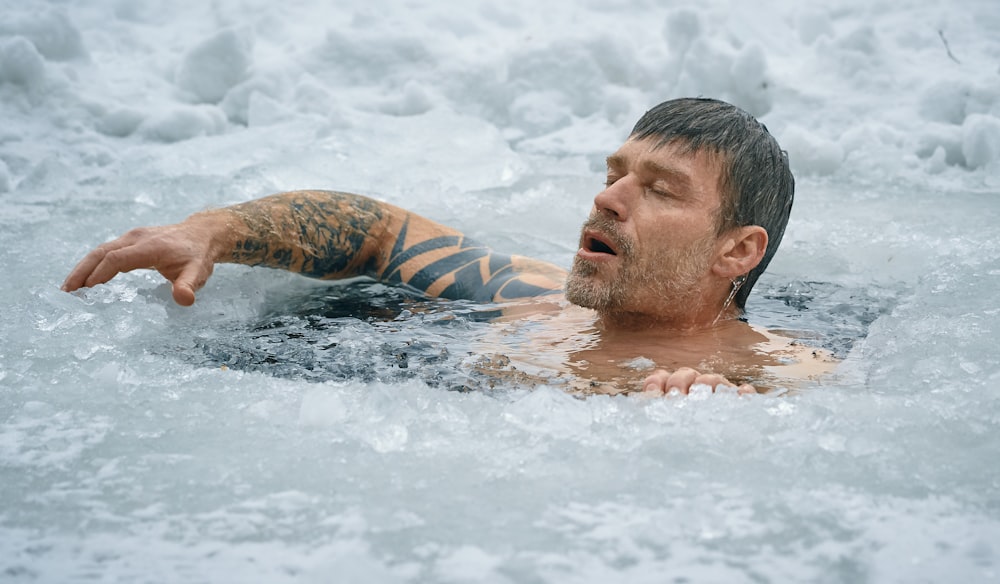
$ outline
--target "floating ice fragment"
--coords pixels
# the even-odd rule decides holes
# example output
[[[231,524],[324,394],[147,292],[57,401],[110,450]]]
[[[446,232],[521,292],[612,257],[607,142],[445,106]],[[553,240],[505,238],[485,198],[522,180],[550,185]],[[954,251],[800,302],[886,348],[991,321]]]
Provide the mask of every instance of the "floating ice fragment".
[[[640,356],[621,364],[622,368],[637,370],[653,369],[656,365],[655,362],[648,358]]]

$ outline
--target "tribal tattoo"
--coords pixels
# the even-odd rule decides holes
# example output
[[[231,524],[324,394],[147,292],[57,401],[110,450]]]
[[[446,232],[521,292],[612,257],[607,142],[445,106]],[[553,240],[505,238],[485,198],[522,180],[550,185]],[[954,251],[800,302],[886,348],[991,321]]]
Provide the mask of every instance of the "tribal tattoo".
[[[479,243],[460,234],[441,235],[411,243],[407,243],[412,215],[408,215],[399,232],[390,254],[388,263],[379,276],[382,281],[392,284],[404,284],[435,296],[451,299],[467,299],[482,302],[501,301],[561,293],[564,272],[555,266],[526,258],[497,253]]]

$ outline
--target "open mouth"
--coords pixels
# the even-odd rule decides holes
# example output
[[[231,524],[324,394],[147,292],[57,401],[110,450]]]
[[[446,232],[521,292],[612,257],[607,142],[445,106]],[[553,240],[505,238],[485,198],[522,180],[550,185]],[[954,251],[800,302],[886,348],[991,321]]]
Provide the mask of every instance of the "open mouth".
[[[601,253],[613,255],[617,255],[617,253],[606,240],[603,239],[598,236],[591,235],[586,238],[586,250],[596,253]]]

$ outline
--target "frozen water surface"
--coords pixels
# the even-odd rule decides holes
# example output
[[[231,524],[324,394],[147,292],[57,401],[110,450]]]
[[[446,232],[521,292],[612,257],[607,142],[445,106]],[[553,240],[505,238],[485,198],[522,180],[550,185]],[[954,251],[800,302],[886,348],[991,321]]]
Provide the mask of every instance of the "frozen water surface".
[[[7,582],[795,582],[985,582],[999,579],[1000,535],[1000,307],[1000,9],[993,0],[953,3],[834,0],[816,6],[784,1],[747,4],[714,0],[683,8],[636,0],[334,6],[326,2],[0,1],[0,332],[0,580]],[[482,336],[490,307],[425,302],[363,281],[335,287],[276,272],[223,265],[190,310],[175,306],[158,275],[138,272],[76,295],[63,294],[57,285],[85,251],[133,226],[177,221],[194,211],[294,188],[334,188],[370,194],[453,225],[498,248],[569,265],[579,225],[603,179],[603,161],[647,107],[679,95],[709,95],[733,101],[758,115],[788,148],[798,179],[796,206],[783,247],[749,304],[751,322],[809,335],[844,358],[833,377],[797,395],[743,399],[722,395],[656,400],[616,397],[574,398],[551,386],[485,388],[468,367],[468,348]]]

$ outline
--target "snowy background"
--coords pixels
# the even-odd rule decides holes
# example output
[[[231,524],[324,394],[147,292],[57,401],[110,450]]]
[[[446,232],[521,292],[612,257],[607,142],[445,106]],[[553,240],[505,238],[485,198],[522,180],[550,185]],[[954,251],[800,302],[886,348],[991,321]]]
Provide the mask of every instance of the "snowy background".
[[[7,582],[790,582],[983,582],[1000,580],[1000,128],[1000,7],[996,0],[945,1],[701,2],[695,7],[648,0],[457,2],[0,0],[0,468],[0,580]],[[324,289],[288,274],[223,265],[190,310],[174,306],[159,277],[139,272],[73,296],[57,287],[86,251],[136,225],[175,222],[198,210],[296,188],[333,188],[364,193],[413,209],[509,252],[522,252],[569,266],[581,221],[603,181],[603,163],[643,112],[666,98],[700,94],[730,100],[760,117],[788,151],[797,177],[797,201],[782,249],[748,305],[752,322],[801,322],[867,338],[842,345],[847,360],[823,386],[797,396],[646,401],[626,397],[574,400],[553,389],[458,393],[416,377],[390,377],[377,348],[409,335],[432,347],[476,333],[407,325],[394,329],[342,318],[320,332],[348,349],[327,360],[289,341],[292,366],[306,357],[355,366],[361,373],[322,380],[255,367],[219,367],[221,353],[251,353],[274,317],[289,331],[310,317],[280,314],[305,308]]]

